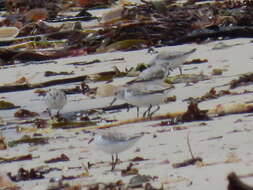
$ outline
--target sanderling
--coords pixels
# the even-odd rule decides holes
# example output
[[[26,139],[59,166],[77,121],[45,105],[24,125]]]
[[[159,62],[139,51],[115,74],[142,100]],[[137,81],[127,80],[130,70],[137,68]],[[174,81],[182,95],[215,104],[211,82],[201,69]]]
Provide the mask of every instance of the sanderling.
[[[89,140],[88,144],[94,141],[94,142],[97,147],[97,148],[106,153],[111,154],[112,158],[112,166],[111,170],[113,171],[115,168],[115,167],[119,160],[118,158],[118,154],[132,147],[143,135],[141,135],[127,136],[126,134],[114,131],[107,131],[105,132],[97,133],[93,133],[93,138]]]
[[[135,83],[121,89],[115,93],[115,97],[111,104],[111,105],[118,99],[124,100],[125,101],[129,104],[137,107],[137,117],[139,117],[139,107],[144,107],[148,106],[148,109],[143,113],[143,117],[148,116],[150,117],[156,112],[160,109],[160,104],[164,103],[164,102],[168,95],[168,92],[173,88],[175,87],[171,86],[170,86],[166,88],[164,86],[157,84],[151,84],[148,82],[144,82],[146,83]],[[151,112],[151,108],[154,106],[158,106],[155,110]]]
[[[159,53],[150,61],[149,65],[153,66],[155,65],[166,64],[168,65],[168,69],[171,70],[176,69],[174,68],[179,68],[180,72],[181,75],[182,73],[181,67],[180,67],[191,54],[197,50],[195,48],[188,51],[173,51],[169,52],[164,50]]]
[[[169,71],[168,66],[167,64],[161,64],[157,65],[154,65],[146,69],[142,72],[139,75],[134,82],[143,81],[159,80],[163,80],[164,79],[169,75]]]
[[[45,98],[45,103],[50,116],[51,116],[51,110],[57,110],[57,116],[59,116],[59,113],[61,109],[65,106],[67,102],[67,98],[65,93],[62,90],[58,89],[50,89],[47,93],[46,97]]]

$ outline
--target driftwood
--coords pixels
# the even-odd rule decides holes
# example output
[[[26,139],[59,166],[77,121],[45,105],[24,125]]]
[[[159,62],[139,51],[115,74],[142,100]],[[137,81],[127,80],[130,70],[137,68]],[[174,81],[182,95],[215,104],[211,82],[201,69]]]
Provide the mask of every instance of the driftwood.
[[[167,45],[176,45],[181,44],[198,41],[202,41],[208,38],[214,38],[225,37],[238,38],[243,37],[252,38],[253,36],[253,27],[247,26],[232,26],[230,27],[223,27],[218,29],[220,30],[209,30],[211,29],[196,30],[182,37],[168,42]]]
[[[143,117],[126,120],[123,120],[118,122],[97,126],[86,127],[85,130],[90,130],[100,128],[100,129],[105,128],[115,127],[123,125],[132,124],[136,123],[152,121],[168,119],[175,119],[179,118],[187,112],[183,111],[181,112],[168,113],[164,114],[156,115],[152,117]],[[253,104],[245,104],[247,103],[243,104],[223,105],[219,105],[214,108],[207,110],[206,109],[207,114],[210,118],[222,116],[227,115],[235,114],[248,113],[253,112]],[[192,121],[197,121],[198,120],[194,120]],[[187,121],[190,122],[192,122],[191,121]]]
[[[87,79],[87,76],[85,75],[81,76],[73,77],[69,78],[59,79],[43,82],[42,83],[30,84],[29,83],[18,85],[4,86],[0,86],[0,93],[12,92],[16,91],[29,90],[37,88],[40,88],[52,86],[62,84],[77,82],[81,82]]]
[[[237,175],[233,172],[231,173],[227,176],[227,178],[229,183],[228,186],[227,190],[253,190],[253,187],[246,184],[241,181]]]

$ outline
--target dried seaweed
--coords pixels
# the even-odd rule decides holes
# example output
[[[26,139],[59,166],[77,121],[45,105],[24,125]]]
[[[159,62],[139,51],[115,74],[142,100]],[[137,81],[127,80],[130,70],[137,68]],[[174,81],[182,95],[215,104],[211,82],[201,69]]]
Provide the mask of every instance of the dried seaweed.
[[[249,73],[245,74],[239,77],[239,79],[232,80],[230,83],[230,89],[233,89],[240,86],[244,86],[247,85],[252,84],[253,80],[253,73]]]
[[[48,126],[47,120],[41,119],[35,119],[33,122],[35,123],[33,124],[36,128],[40,129],[45,128],[49,127]]]
[[[88,78],[87,77],[85,74],[84,76],[80,76],[68,78],[60,79],[53,80],[40,83],[32,84],[26,84],[16,85],[4,86],[0,86],[0,93],[5,92],[21,91],[26,90],[34,89],[36,88],[47,87],[55,85],[70,83],[77,82],[81,82]]]
[[[89,190],[112,190],[117,189],[126,190],[125,185],[121,180],[117,180],[119,181],[108,183],[99,183],[88,185],[87,185],[86,189]]]
[[[27,135],[25,135],[18,140],[10,141],[8,142],[8,146],[13,147],[13,146],[17,146],[19,144],[29,143],[30,144],[44,144],[48,143],[48,138],[46,137],[31,137]]]
[[[71,129],[78,128],[87,127],[92,125],[96,125],[96,122],[92,121],[85,121],[79,122],[65,121],[61,121],[63,122],[52,123],[52,128],[59,129],[59,128],[64,129]]]
[[[186,65],[195,64],[199,64],[208,63],[208,60],[206,59],[194,59],[190,61],[186,61],[186,62],[182,64]]]
[[[227,178],[229,183],[227,187],[227,190],[253,190],[253,186],[250,186],[241,181],[237,175],[233,172],[229,173],[231,174],[228,174]]]
[[[211,78],[207,76],[202,74],[183,74],[181,75],[171,76],[166,78],[165,81],[165,82],[170,84],[183,83],[196,83],[200,81],[208,80]]]
[[[1,136],[0,137],[0,150],[4,150],[7,149],[7,146],[5,142],[5,138]]]
[[[72,72],[63,72],[65,71],[61,72],[56,72],[50,71],[46,71],[44,74],[45,77],[55,76],[60,75],[72,75],[73,74],[73,70]]]
[[[129,161],[133,162],[137,162],[149,160],[150,159],[145,159],[141,157],[137,157],[139,156],[135,157],[129,160]]]
[[[208,120],[210,119],[208,115],[207,114],[208,110],[201,110],[198,108],[198,104],[196,102],[192,101],[189,105],[186,112],[177,120],[184,122],[197,121],[204,120]]]
[[[19,172],[15,175],[10,174],[12,173],[7,173],[7,174],[10,178],[11,180],[16,182],[23,181],[32,180],[36,180],[45,178],[42,172],[37,171],[39,170],[33,169],[33,168],[29,170],[25,170],[24,168],[21,168],[17,171]]]
[[[23,118],[31,117],[35,117],[39,115],[38,113],[29,111],[29,110],[24,109],[20,109],[14,113],[14,117]]]
[[[31,154],[29,154],[27,155],[17,156],[9,158],[6,158],[0,157],[0,164],[14,162],[19,161],[32,160],[33,158]]]
[[[133,168],[133,164],[131,163],[130,162],[126,169],[121,170],[121,174],[122,176],[135,175],[139,173],[139,172],[137,168]]]
[[[59,157],[53,158],[45,161],[45,163],[54,163],[58,162],[69,161],[68,155],[67,157],[65,154],[61,154]]]
[[[17,106],[10,102],[4,101],[5,100],[0,100],[0,110],[15,109],[20,107],[21,106]]]
[[[192,158],[179,163],[176,163],[172,164],[173,168],[177,168],[184,167],[191,165],[193,165],[197,162],[202,162],[202,158],[198,157],[194,158]]]
[[[143,4],[132,6],[124,6],[119,20],[108,24],[101,24],[92,27],[100,27],[100,30],[88,30],[82,31],[80,29],[70,29],[67,31],[61,31],[61,27],[56,27],[48,26],[43,22],[36,24],[26,21],[28,26],[23,26],[23,31],[20,31],[20,35],[26,35],[27,37],[19,38],[19,40],[24,39],[28,40],[32,39],[36,41],[46,37],[48,40],[55,39],[66,39],[68,47],[63,50],[56,50],[52,52],[43,53],[24,51],[13,51],[5,49],[1,51],[1,59],[8,62],[18,60],[22,61],[35,60],[46,60],[69,56],[74,56],[82,54],[90,54],[99,52],[105,52],[119,50],[127,50],[140,49],[152,46],[160,46],[180,44],[190,42],[200,42],[208,39],[246,37],[252,37],[253,32],[253,22],[252,5],[251,1],[238,2],[232,1],[196,4],[198,3],[171,4],[173,1],[146,2]],[[23,25],[25,19],[23,15],[18,15],[22,18],[7,17],[0,25],[8,25],[11,23],[19,22]],[[48,4],[44,5],[47,0],[43,0],[43,7],[32,6],[32,8],[42,8],[47,11],[49,18],[54,18],[59,10],[52,10],[47,8]],[[57,9],[56,2],[50,2],[50,6],[54,5],[53,9]],[[85,16],[91,17],[84,9]],[[21,2],[30,1],[28,0],[18,0]],[[23,12],[28,12],[27,6]],[[34,18],[41,16],[35,14]],[[67,20],[73,18],[65,17]],[[77,17],[72,19],[82,19]],[[39,36],[35,34],[44,34]],[[32,34],[35,36],[28,37]]]

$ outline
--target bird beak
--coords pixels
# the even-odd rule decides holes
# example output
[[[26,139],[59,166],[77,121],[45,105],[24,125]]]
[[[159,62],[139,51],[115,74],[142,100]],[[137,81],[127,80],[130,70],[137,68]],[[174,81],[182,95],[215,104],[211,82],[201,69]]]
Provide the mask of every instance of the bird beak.
[[[94,139],[95,138],[91,138],[88,142],[89,145]]]

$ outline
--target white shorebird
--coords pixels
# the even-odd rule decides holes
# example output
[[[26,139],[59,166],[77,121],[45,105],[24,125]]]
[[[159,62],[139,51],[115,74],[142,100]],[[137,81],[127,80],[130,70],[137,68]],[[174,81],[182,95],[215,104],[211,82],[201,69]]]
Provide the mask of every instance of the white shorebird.
[[[98,133],[93,133],[93,138],[89,140],[88,144],[94,141],[94,142],[97,147],[97,148],[106,153],[110,154],[112,158],[112,166],[111,170],[112,172],[115,168],[115,167],[119,160],[118,158],[118,154],[132,147],[143,135],[127,136],[126,134],[114,131],[108,131],[104,132]]]
[[[195,48],[187,51],[186,50],[176,51],[170,51],[172,52],[166,51],[164,50],[159,53],[150,61],[149,65],[153,66],[156,65],[165,64],[167,65],[169,70],[172,70],[176,68],[179,68],[180,72],[180,74],[182,74],[182,70],[181,67],[180,67],[191,54],[197,50]]]
[[[67,98],[65,93],[62,90],[58,89],[50,89],[47,93],[45,99],[45,103],[50,116],[51,116],[51,111],[53,110],[57,110],[57,116],[59,116],[59,113],[61,109],[65,106],[67,102]]]
[[[111,104],[111,105],[118,99],[125,100],[128,104],[136,106],[137,110],[137,117],[139,117],[139,108],[148,106],[148,109],[143,113],[143,117],[148,116],[150,117],[156,112],[160,109],[160,104],[163,104],[168,95],[168,92],[173,88],[175,87],[171,86],[167,87],[162,86],[157,83],[154,83],[145,82],[141,83],[135,83],[128,86],[124,87],[115,93],[115,97]],[[151,112],[151,108],[154,106],[158,106],[155,110]]]
[[[163,80],[169,75],[169,71],[168,66],[167,64],[160,64],[158,65],[154,65],[146,69],[142,72],[139,75],[133,82],[146,81],[159,80]]]

